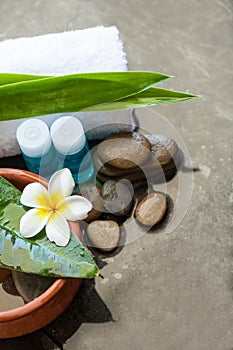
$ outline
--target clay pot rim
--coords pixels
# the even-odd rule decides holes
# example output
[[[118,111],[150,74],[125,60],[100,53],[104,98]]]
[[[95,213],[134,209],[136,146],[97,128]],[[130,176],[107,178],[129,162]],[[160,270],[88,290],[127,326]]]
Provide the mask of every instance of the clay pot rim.
[[[33,311],[39,308],[44,304],[54,297],[55,293],[56,295],[59,290],[61,290],[66,282],[66,279],[57,279],[47,290],[38,297],[26,304],[13,309],[1,312],[0,313],[0,321],[3,322],[14,320],[17,318],[20,318]]]
[[[47,290],[38,297],[24,305],[18,307],[10,310],[0,312],[0,322],[5,322],[13,320],[20,318],[33,311],[39,308],[46,303],[48,303],[54,296],[56,294],[62,289],[66,282],[68,282],[69,278],[58,278],[53,283]],[[49,183],[46,179],[38,175],[25,170],[10,168],[0,168],[0,175],[4,177],[8,177],[11,175],[18,177],[18,180],[22,176],[27,178],[30,182],[40,182],[41,184],[46,186]],[[71,228],[77,226],[77,223],[73,222],[69,222]]]

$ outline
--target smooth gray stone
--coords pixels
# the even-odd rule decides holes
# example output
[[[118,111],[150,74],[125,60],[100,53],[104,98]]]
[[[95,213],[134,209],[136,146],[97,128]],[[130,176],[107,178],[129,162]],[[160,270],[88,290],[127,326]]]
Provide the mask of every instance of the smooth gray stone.
[[[108,212],[113,214],[119,216],[127,215],[131,208],[133,195],[133,188],[129,181],[128,181],[124,179],[117,182],[113,180],[109,180],[105,182],[102,188],[102,194],[103,202],[104,206],[107,211]]]
[[[36,275],[20,272],[13,270],[12,273],[13,280],[16,288],[18,292],[25,302],[29,302],[31,301],[43,293],[55,280],[55,278]]]

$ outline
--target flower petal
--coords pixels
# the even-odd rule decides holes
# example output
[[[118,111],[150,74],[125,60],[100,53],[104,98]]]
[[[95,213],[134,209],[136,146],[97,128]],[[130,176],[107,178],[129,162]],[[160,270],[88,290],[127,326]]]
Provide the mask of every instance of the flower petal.
[[[21,198],[20,200],[22,204],[29,207],[42,208],[50,208],[51,206],[47,189],[42,185],[39,183],[31,183],[25,187],[22,193]]]
[[[29,238],[34,236],[40,232],[43,229],[47,222],[49,217],[48,211],[43,209],[32,209],[28,211],[27,211],[22,217],[20,221],[20,234],[26,238]]]
[[[62,200],[67,197],[71,195],[75,186],[75,182],[74,181],[71,173],[69,169],[68,168],[64,168],[64,169],[58,171],[54,173],[50,179],[48,187],[48,191],[52,202],[54,206]]]
[[[70,237],[70,229],[68,223],[64,217],[58,212],[54,212],[49,219],[49,220],[46,226],[46,233],[48,238],[51,242],[55,242],[58,246],[65,246],[68,244]]]
[[[85,219],[87,217],[87,213],[92,209],[92,205],[90,201],[84,197],[78,195],[74,195],[69,197],[68,197],[61,201],[57,206],[57,210],[68,220],[73,221]]]

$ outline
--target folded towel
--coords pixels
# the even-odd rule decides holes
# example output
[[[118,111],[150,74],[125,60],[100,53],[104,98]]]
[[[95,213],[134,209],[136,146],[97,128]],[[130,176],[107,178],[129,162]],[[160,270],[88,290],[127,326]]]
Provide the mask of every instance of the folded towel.
[[[62,75],[83,72],[108,71],[123,71],[127,70],[127,61],[126,56],[123,50],[123,44],[119,37],[119,31],[115,26],[109,27],[98,26],[81,30],[71,31],[60,33],[48,34],[30,38],[22,38],[6,40],[0,43],[0,72],[8,72],[43,75]]]
[[[119,30],[115,27],[106,27],[100,26],[98,27],[61,33],[50,34],[29,38],[22,38],[7,40],[0,43],[0,72],[46,75],[62,75],[83,72],[114,71],[127,71],[127,60],[123,48],[123,44],[119,37]],[[114,111],[112,112],[97,112],[79,113],[75,114],[83,123],[89,139],[98,139],[105,136],[114,131],[130,131],[134,129],[135,121],[129,111]],[[16,138],[16,131],[18,126],[23,120],[0,122],[0,157],[12,156],[20,153]],[[58,114],[39,117],[49,125],[58,117],[65,114]],[[111,123],[118,122],[117,126]],[[105,124],[100,128],[100,124]]]

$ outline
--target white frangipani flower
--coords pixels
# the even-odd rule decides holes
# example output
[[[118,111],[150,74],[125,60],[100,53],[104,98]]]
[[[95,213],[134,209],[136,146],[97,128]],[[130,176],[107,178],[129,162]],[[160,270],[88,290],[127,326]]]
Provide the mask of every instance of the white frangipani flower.
[[[20,232],[26,239],[34,236],[40,232],[45,227],[47,237],[50,241],[54,241],[59,246],[64,246],[68,244],[70,237],[70,229],[67,220],[74,221],[85,219],[88,213],[92,208],[91,202],[82,196],[76,195],[71,196],[75,185],[72,175],[69,169],[65,168],[54,173],[50,179],[47,190],[41,183],[31,183],[24,188],[21,198],[21,203],[26,206],[34,208],[26,212],[22,217],[20,223]]]

